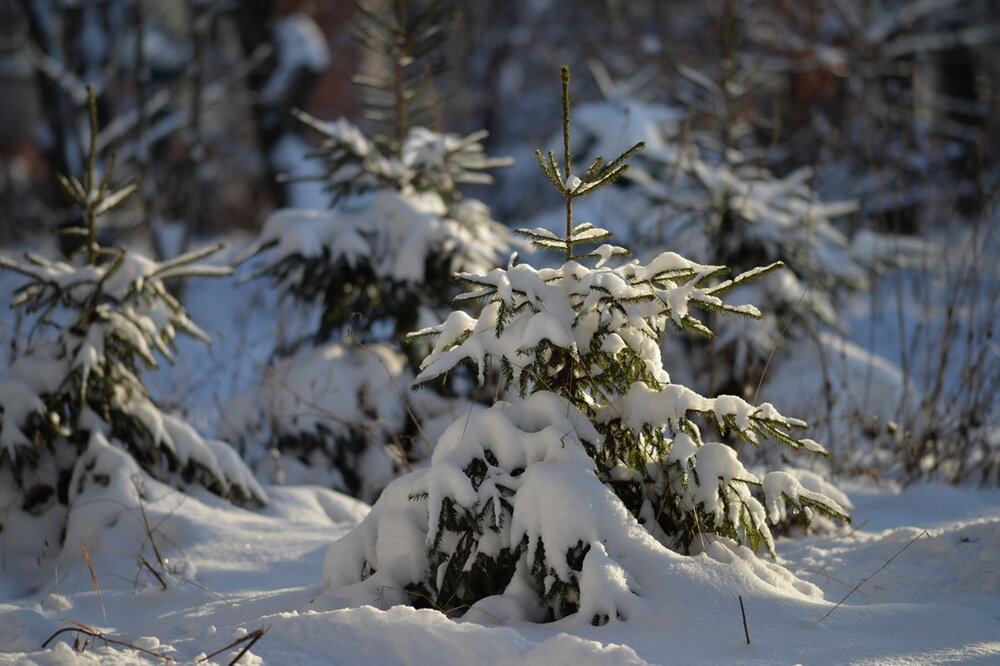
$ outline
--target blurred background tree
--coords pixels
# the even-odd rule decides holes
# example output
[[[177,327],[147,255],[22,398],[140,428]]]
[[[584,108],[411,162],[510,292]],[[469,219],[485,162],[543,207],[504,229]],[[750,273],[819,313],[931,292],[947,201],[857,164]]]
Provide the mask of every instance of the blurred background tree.
[[[467,194],[488,204],[497,219],[517,227],[536,214],[546,186],[534,177],[534,147],[554,147],[546,120],[559,112],[545,84],[563,63],[576,70],[576,101],[619,101],[619,118],[599,117],[603,151],[623,150],[640,124],[664,124],[664,110],[674,118],[673,143],[714,132],[722,145],[740,149],[743,162],[783,179],[809,167],[808,187],[824,201],[858,201],[857,211],[831,220],[837,231],[852,239],[865,230],[896,232],[968,250],[970,259],[925,259],[925,270],[887,284],[870,279],[872,296],[865,312],[846,310],[848,323],[866,321],[867,347],[898,363],[905,393],[897,412],[910,411],[889,434],[884,417],[863,427],[891,437],[905,453],[907,474],[917,475],[988,440],[960,433],[981,432],[992,421],[1000,382],[991,335],[997,311],[997,278],[979,269],[997,242],[995,196],[1000,180],[1000,5],[994,0],[679,0],[668,3],[651,0],[484,0],[455,4],[456,19],[447,39],[438,105],[422,122],[464,135],[486,129],[485,151],[517,159],[490,187],[472,187]],[[193,236],[257,231],[271,212],[316,194],[321,185],[297,180],[323,171],[321,164],[307,158],[320,139],[291,115],[297,107],[319,118],[348,117],[369,134],[377,128],[362,117],[367,92],[350,84],[352,75],[378,73],[379,61],[350,37],[359,9],[343,0],[0,0],[0,243],[79,222],[50,177],[56,172],[80,176],[87,139],[84,85],[95,86],[102,122],[98,145],[143,182],[139,195],[104,220],[103,234],[130,244],[145,244],[161,259],[181,254]],[[928,305],[933,298],[945,313],[940,326],[902,315],[912,303]],[[951,427],[947,404],[971,405]],[[970,341],[959,358],[949,342],[958,335]],[[392,0],[376,0],[370,11],[388,14]],[[432,3],[414,0],[406,3],[416,12]],[[942,456],[943,440],[961,442]]]

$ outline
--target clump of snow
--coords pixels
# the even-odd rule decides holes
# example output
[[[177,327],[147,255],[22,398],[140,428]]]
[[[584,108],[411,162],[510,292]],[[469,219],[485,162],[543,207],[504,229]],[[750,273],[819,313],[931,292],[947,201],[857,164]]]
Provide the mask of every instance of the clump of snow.
[[[368,265],[378,279],[396,283],[417,284],[425,279],[424,271],[431,255],[438,253],[454,255],[449,270],[477,270],[494,264],[498,252],[504,245],[498,230],[477,229],[463,220],[443,218],[443,202],[435,196],[408,194],[390,190],[379,190],[340,208],[328,211],[318,210],[281,209],[269,217],[256,243],[245,254],[254,254],[268,247],[271,267],[298,257],[299,261],[321,260],[332,265],[343,263],[347,271]],[[302,284],[299,288],[317,290],[323,286]]]
[[[571,260],[559,268],[537,269],[527,264],[516,264],[506,270],[497,268],[484,275],[461,273],[456,277],[469,289],[457,299],[461,301],[491,297],[478,319],[452,313],[444,324],[417,332],[414,337],[436,335],[434,350],[424,361],[415,382],[423,383],[438,377],[466,358],[475,364],[481,382],[489,359],[517,359],[508,366],[511,384],[518,385],[525,371],[538,382],[553,370],[547,369],[548,347],[561,348],[575,354],[608,344],[632,354],[651,376],[668,382],[655,340],[668,322],[695,327],[701,324],[688,314],[688,303],[704,303],[724,308],[708,287],[695,287],[697,281],[721,267],[696,265],[670,253],[663,253],[646,265],[635,261],[620,267],[603,266],[591,269]],[[524,233],[539,237],[537,230]]]
[[[324,582],[331,596],[346,593],[359,600],[377,594],[406,603],[406,590],[428,597],[449,609],[488,595],[477,590],[454,588],[455,580],[444,572],[482,567],[494,594],[526,586],[544,597],[555,582],[576,583],[582,571],[567,564],[566,553],[582,543],[584,550],[615,533],[622,534],[625,511],[595,475],[593,463],[583,444],[595,445],[600,437],[583,414],[552,393],[540,392],[519,403],[498,403],[489,409],[473,412],[453,423],[441,437],[429,467],[411,473],[391,483],[357,530],[329,547],[324,566]],[[480,523],[462,520],[469,515],[488,516],[479,535]],[[585,578],[594,585],[603,585],[591,569],[586,569]],[[600,590],[593,590],[590,604],[599,605]],[[595,556],[590,567],[607,567]],[[552,609],[559,616],[567,610]]]

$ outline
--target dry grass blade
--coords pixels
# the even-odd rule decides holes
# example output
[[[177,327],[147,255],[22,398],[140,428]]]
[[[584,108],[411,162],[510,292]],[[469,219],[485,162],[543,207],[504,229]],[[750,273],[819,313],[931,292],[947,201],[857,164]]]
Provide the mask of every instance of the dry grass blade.
[[[168,662],[173,663],[175,660],[168,655],[152,651],[121,640],[114,639],[81,623],[70,621],[77,626],[63,628],[55,632],[41,644],[41,648],[46,648],[56,637],[66,632],[75,632],[89,636],[103,641],[107,644],[113,644],[153,656]]]
[[[861,579],[855,586],[822,617],[817,622],[817,624],[824,620],[838,608],[864,584],[876,575],[920,538],[928,535],[927,529],[922,531],[900,549],[869,576]]]
[[[85,543],[81,543],[80,547],[90,574],[92,585],[97,594],[105,623],[107,620],[106,608],[105,606],[102,593],[93,563]]]
[[[253,646],[268,631],[270,627],[261,627],[236,640],[215,652],[198,659],[198,662],[205,662],[222,653],[242,643],[247,643],[234,659],[229,662],[228,666],[234,666]]]

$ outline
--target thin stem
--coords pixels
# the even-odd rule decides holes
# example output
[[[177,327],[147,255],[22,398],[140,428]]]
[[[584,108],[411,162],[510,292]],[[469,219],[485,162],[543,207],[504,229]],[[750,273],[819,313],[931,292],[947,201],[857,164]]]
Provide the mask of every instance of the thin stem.
[[[88,194],[94,187],[96,157],[97,149],[97,137],[98,129],[96,99],[92,87],[89,83],[86,87],[88,100],[88,106],[90,129],[87,170],[85,175]]]
[[[187,168],[188,192],[184,223],[178,253],[183,253],[187,247],[193,228],[197,229],[201,227],[203,192],[203,171],[202,164],[205,158],[204,125],[204,93],[206,58],[206,44],[214,17],[213,13],[214,9],[196,0],[190,0],[192,31],[194,38],[194,55],[192,68],[190,73],[192,90],[190,119],[187,131],[187,144],[188,153]]]
[[[734,74],[736,53],[735,48],[736,26],[735,9],[733,0],[725,0],[723,5],[722,28],[722,80],[720,88],[722,93],[723,115],[721,127],[721,136],[726,164],[730,164],[728,156],[733,144],[732,128],[735,120],[734,115],[734,102],[731,92],[731,85]]]
[[[96,197],[92,202],[92,192],[94,188],[96,161],[98,125],[96,100],[92,86],[88,84],[87,89],[90,132],[87,165],[87,170],[84,175],[86,186],[86,199],[82,204],[87,232],[87,260],[89,265],[96,265],[98,257],[96,218],[93,211],[97,203]]]
[[[570,78],[570,71],[568,66],[563,66],[561,70],[562,90],[562,121],[565,165],[564,172],[563,186],[566,203],[566,261],[571,261],[574,257],[572,240],[573,224],[573,198],[572,187],[570,183],[572,158],[570,144],[570,96],[569,92]],[[565,380],[567,388],[567,395],[571,400],[574,394],[575,364],[571,353],[567,360],[565,368]]]
[[[924,536],[929,536],[928,530],[924,530],[916,536],[899,550],[870,575],[859,580],[859,582],[836,604],[822,617],[817,621],[817,625],[824,620],[836,610],[852,595],[862,586],[892,562],[919,539]]]
[[[572,240],[573,218],[572,204],[573,198],[570,183],[572,158],[570,144],[570,96],[569,92],[570,76],[569,66],[563,66],[561,70],[562,88],[562,120],[564,151],[564,193],[566,201],[566,261],[573,260],[573,247]]]
[[[249,649],[258,641],[263,637],[270,627],[261,627],[234,641],[228,645],[210,654],[198,659],[198,662],[205,662],[234,647],[242,643],[247,643],[234,659],[229,662],[229,666],[236,664]]]

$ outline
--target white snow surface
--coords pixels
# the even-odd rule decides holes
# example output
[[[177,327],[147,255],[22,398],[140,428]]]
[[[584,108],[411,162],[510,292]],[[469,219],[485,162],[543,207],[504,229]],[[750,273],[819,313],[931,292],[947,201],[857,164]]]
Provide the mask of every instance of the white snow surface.
[[[237,508],[203,490],[187,495],[146,479],[141,512],[125,466],[112,473],[109,487],[91,489],[70,521],[66,546],[29,580],[16,576],[24,562],[12,543],[0,551],[0,664],[139,664],[162,663],[126,648],[94,642],[82,654],[72,651],[72,635],[63,633],[45,650],[39,645],[55,631],[79,621],[110,636],[190,663],[261,627],[270,628],[240,664],[561,664],[724,663],[795,664],[923,664],[1000,662],[1000,490],[917,485],[902,492],[891,488],[849,487],[855,527],[819,536],[776,540],[780,565],[822,590],[825,600],[802,595],[784,575],[765,583],[757,570],[766,560],[748,561],[735,552],[729,565],[703,555],[685,558],[668,553],[649,538],[632,551],[627,563],[632,581],[615,568],[609,549],[588,552],[583,589],[600,589],[597,599],[581,599],[588,611],[632,586],[627,619],[595,628],[579,617],[545,625],[510,619],[501,604],[481,603],[458,622],[435,611],[388,605],[376,597],[354,605],[326,594],[313,604],[320,591],[324,556],[330,543],[356,528],[369,507],[339,493],[312,486],[265,486],[270,506],[257,512]],[[204,405],[253,374],[249,355],[271,345],[277,329],[295,317],[267,294],[255,297],[256,307],[237,317],[217,304],[234,301],[222,281],[205,281],[192,291],[194,319],[219,341],[207,357],[188,357],[203,346],[182,340],[178,367],[161,379],[163,391],[182,390]],[[142,523],[144,511],[164,563],[161,568]],[[743,595],[751,644],[745,643],[737,595]],[[165,591],[135,555],[164,571]],[[870,579],[825,619],[818,620],[864,578]],[[86,545],[100,591],[96,591],[80,545]],[[214,657],[210,663],[228,664],[238,647]],[[16,329],[8,317],[2,331],[6,345]],[[5,282],[21,282],[1,272]]]
[[[259,628],[269,629],[241,664],[562,664],[723,663],[894,664],[997,663],[1000,653],[1000,492],[918,485],[902,493],[868,489],[854,492],[858,527],[838,534],[777,542],[785,567],[823,589],[827,600],[805,596],[778,577],[769,584],[750,574],[740,557],[725,565],[704,556],[682,557],[660,548],[652,539],[638,540],[626,559],[636,578],[629,581],[601,547],[590,551],[583,570],[603,590],[596,599],[581,599],[589,613],[615,591],[628,597],[628,618],[595,628],[577,616],[547,625],[505,620],[484,605],[456,621],[436,611],[383,606],[377,598],[352,607],[325,594],[316,601],[323,555],[330,541],[354,528],[368,507],[335,492],[314,487],[267,487],[272,504],[261,513],[239,509],[204,492],[188,497],[153,481],[146,481],[142,506],[164,561],[165,590],[134,557],[140,555],[158,567],[130,484],[93,496],[86,515],[71,524],[66,547],[56,569],[46,572],[42,583],[27,590],[0,570],[0,662],[19,664],[146,664],[158,661],[121,646],[104,647],[98,640],[83,653],[73,652],[71,634],[62,634],[45,650],[38,646],[55,631],[77,621],[113,637],[189,663]],[[870,580],[824,620],[819,621],[857,582]],[[738,595],[744,600],[751,643],[744,642]],[[101,593],[96,591],[80,545],[86,543]],[[210,663],[229,663],[238,647],[214,657]],[[128,477],[125,469],[112,477],[113,488]],[[884,570],[878,568],[908,545]]]

